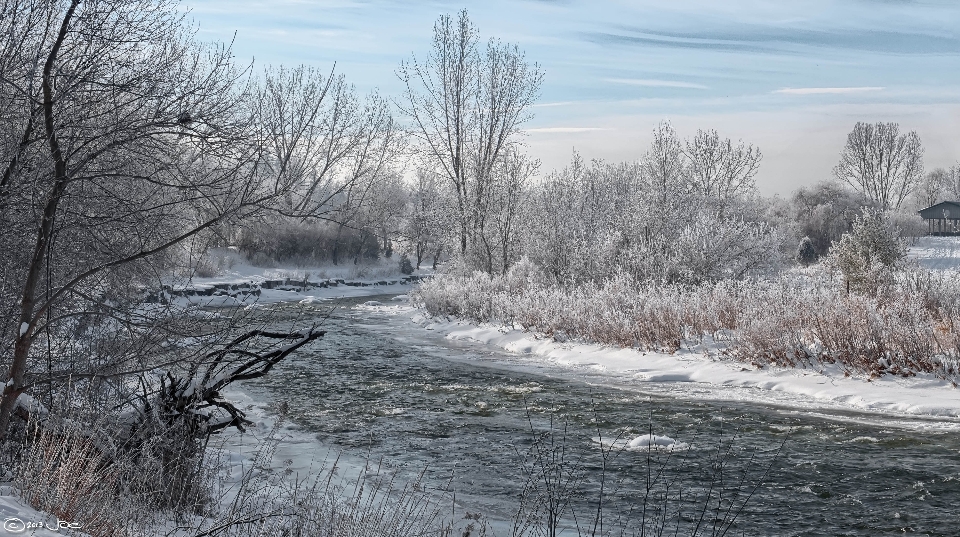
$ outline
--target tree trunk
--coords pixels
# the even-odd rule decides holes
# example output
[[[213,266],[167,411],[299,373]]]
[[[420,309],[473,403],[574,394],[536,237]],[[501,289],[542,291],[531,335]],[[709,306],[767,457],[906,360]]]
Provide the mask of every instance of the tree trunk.
[[[10,420],[18,398],[24,391],[24,381],[35,325],[36,292],[52,237],[55,218],[59,204],[68,183],[66,163],[60,148],[54,125],[52,78],[53,66],[67,33],[70,21],[80,0],[73,0],[64,17],[56,40],[45,62],[42,81],[43,109],[45,132],[53,163],[55,181],[48,198],[37,234],[36,247],[28,270],[21,297],[18,334],[15,344],[12,362],[0,400],[0,441],[5,439]]]
[[[341,237],[342,235],[343,223],[339,223],[332,251],[332,261],[335,266],[339,264],[339,250]]]

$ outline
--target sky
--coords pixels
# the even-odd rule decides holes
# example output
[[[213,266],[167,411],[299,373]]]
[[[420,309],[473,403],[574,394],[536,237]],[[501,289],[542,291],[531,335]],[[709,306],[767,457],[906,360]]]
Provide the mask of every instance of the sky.
[[[544,73],[543,86],[524,138],[528,153],[541,160],[543,173],[567,165],[575,149],[585,158],[632,162],[644,154],[657,122],[669,119],[682,137],[693,137],[698,129],[716,129],[721,136],[758,145],[764,156],[756,181],[761,194],[787,196],[799,187],[830,179],[846,137],[856,122],[897,121],[902,131],[917,131],[925,148],[925,168],[949,167],[960,160],[960,2],[954,0],[654,0],[620,1],[540,0],[435,1],[409,2],[386,0],[183,0],[204,41],[232,41],[236,59],[262,66],[306,64],[343,74],[363,94],[375,90],[385,96],[399,98],[403,87],[395,72],[401,60],[428,55],[434,22],[440,15],[466,9],[484,39],[495,38],[518,45],[530,62],[539,64]]]

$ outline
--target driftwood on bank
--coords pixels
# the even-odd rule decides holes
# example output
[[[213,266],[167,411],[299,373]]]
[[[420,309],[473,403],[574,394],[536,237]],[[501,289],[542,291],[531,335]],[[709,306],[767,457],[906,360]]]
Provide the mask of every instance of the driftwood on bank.
[[[124,404],[118,415],[90,427],[68,416],[50,413],[31,398],[40,410],[25,416],[31,453],[57,445],[54,456],[42,453],[36,459],[44,471],[60,475],[70,470],[74,460],[92,460],[91,469],[104,477],[99,486],[119,491],[137,491],[139,501],[153,508],[195,513],[210,500],[203,480],[205,447],[211,435],[231,426],[243,431],[250,422],[236,405],[222,396],[222,391],[233,382],[262,377],[287,356],[326,334],[315,326],[307,329],[289,332],[250,330],[220,348],[202,355],[180,369],[151,376],[140,374],[141,393],[138,399]],[[33,491],[44,498],[49,491],[41,487]]]
[[[286,357],[308,343],[324,336],[326,332],[313,328],[292,332],[278,332],[255,330],[246,333],[230,342],[221,349],[208,353],[205,358],[192,365],[184,375],[180,376],[168,371],[160,380],[159,391],[152,397],[144,397],[141,419],[159,418],[168,424],[179,420],[193,435],[206,436],[231,426],[243,431],[245,426],[250,424],[244,413],[231,402],[223,398],[221,393],[224,388],[234,382],[262,377]],[[273,340],[274,344],[263,350],[253,349],[250,344],[257,339]],[[277,347],[276,342],[285,342]]]

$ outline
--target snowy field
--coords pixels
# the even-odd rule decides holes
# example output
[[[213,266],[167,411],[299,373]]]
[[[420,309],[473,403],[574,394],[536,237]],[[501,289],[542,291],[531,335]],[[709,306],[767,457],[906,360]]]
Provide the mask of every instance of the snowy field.
[[[907,258],[917,261],[922,267],[938,270],[951,270],[960,269],[960,237],[921,237],[913,244],[908,247]]]
[[[46,513],[39,512],[23,503],[15,494],[10,486],[0,486],[0,518],[3,530],[0,535],[21,535],[39,537],[51,537],[64,535],[68,527],[60,528],[62,524],[77,524],[71,521],[60,521],[56,518]]]

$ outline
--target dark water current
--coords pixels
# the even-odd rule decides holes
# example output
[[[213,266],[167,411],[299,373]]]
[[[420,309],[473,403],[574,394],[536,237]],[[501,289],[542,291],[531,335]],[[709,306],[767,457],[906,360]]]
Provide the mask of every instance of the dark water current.
[[[354,455],[378,457],[410,479],[424,470],[428,486],[455,489],[461,509],[483,512],[490,520],[510,519],[534,461],[533,437],[552,431],[553,447],[562,448],[566,463],[557,482],[578,487],[564,518],[571,524],[573,514],[582,526],[595,517],[598,497],[602,497],[605,528],[624,528],[628,534],[639,534],[639,519],[655,519],[657,506],[667,505],[669,536],[680,521],[679,535],[690,535],[699,520],[701,534],[710,535],[737,514],[727,535],[829,535],[862,536],[902,534],[960,536],[960,428],[956,423],[811,408],[800,409],[690,397],[648,384],[637,384],[534,364],[532,360],[475,344],[457,342],[412,326],[409,319],[353,307],[373,298],[390,305],[388,296],[344,300],[325,324],[329,333],[309,351],[291,357],[263,379],[246,383],[244,389],[261,400],[288,400],[293,421],[324,444]],[[603,462],[599,438],[628,440],[652,431],[688,445],[688,449],[657,451],[612,449]],[[275,306],[282,315],[304,315],[300,306]],[[643,514],[647,481],[654,483]],[[766,480],[742,506],[766,471]],[[656,498],[669,486],[667,504]],[[304,314],[321,316],[322,305]]]

